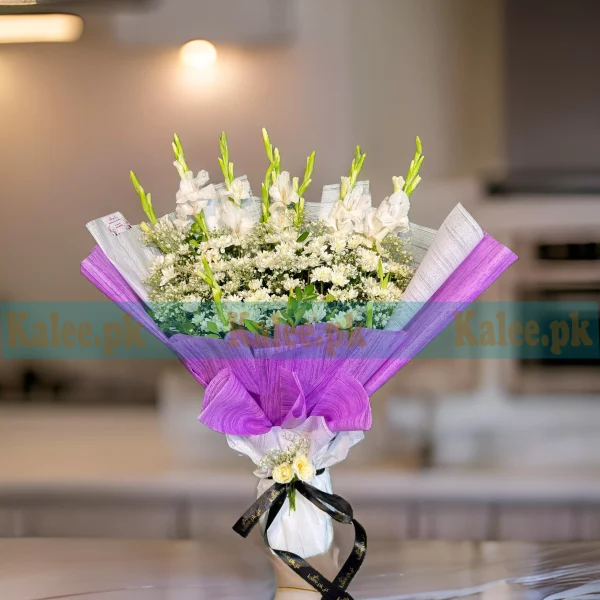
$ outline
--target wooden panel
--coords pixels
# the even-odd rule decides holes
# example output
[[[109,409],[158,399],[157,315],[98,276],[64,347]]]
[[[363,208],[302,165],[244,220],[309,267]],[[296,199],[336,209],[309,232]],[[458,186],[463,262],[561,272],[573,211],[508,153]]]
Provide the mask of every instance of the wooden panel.
[[[9,508],[0,508],[0,537],[17,537],[22,535],[23,525],[23,518],[22,511],[15,507],[15,508],[7,507]]]
[[[576,528],[576,510],[566,507],[547,507],[517,506],[500,506],[498,514],[498,536],[500,540],[530,541],[543,542],[555,542],[570,541],[576,538],[577,533]]]
[[[23,535],[27,537],[70,537],[129,538],[174,538],[178,536],[177,517],[175,506],[102,505],[66,505],[24,507],[23,512]]]
[[[386,504],[378,504],[368,505],[360,503],[353,506],[355,516],[367,531],[370,539],[385,540],[390,540],[407,539],[410,534],[410,524],[413,519],[412,515],[414,514],[409,504],[402,503]],[[344,530],[348,529],[353,537],[352,528],[343,528]]]
[[[484,540],[488,537],[489,525],[489,509],[484,505],[472,504],[474,505],[465,504],[461,505],[449,504],[429,505],[425,504],[418,507],[418,539],[459,540]]]
[[[575,532],[575,539],[582,540],[600,540],[600,507],[581,507],[576,523]]]
[[[230,535],[237,536],[231,529],[234,524],[251,504],[252,499],[250,496],[247,505],[235,505],[227,503],[221,506],[196,504],[191,506],[189,510],[189,536],[193,539],[219,539]]]

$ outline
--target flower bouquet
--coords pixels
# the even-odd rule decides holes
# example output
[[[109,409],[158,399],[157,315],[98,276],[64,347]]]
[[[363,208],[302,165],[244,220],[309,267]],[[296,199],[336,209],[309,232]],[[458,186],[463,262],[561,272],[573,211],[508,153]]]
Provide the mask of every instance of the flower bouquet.
[[[212,184],[206,171],[195,173],[189,168],[178,136],[173,137],[174,165],[180,178],[175,213],[157,218],[150,198],[132,172],[131,179],[149,221],[133,226],[118,212],[87,224],[98,245],[81,265],[84,276],[171,349],[206,391],[199,421],[225,435],[231,448],[248,456],[256,464],[258,499],[233,527],[244,538],[258,524],[271,551],[325,599],[350,599],[347,589],[366,556],[367,537],[347,501],[332,493],[329,468],[343,460],[371,426],[370,396],[410,360],[453,320],[456,311],[476,299],[517,257],[484,232],[460,204],[455,208],[436,232],[409,222],[410,198],[418,185],[423,157],[420,139],[406,177],[393,177],[391,194],[376,207],[372,206],[368,182],[358,180],[366,156],[358,146],[349,171],[338,184],[325,186],[320,203],[305,201],[315,162],[315,152],[308,157],[302,180],[282,169],[282,156],[263,129],[267,166],[260,197],[254,196],[246,176],[236,177],[225,133],[220,140],[222,183]],[[327,579],[306,560],[329,552],[333,538],[332,520],[355,526],[355,543],[351,554],[335,578]]]

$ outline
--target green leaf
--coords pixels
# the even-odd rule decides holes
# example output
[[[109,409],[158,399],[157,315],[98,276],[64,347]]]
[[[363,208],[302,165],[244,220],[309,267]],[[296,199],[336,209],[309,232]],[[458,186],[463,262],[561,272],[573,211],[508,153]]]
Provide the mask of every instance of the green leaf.
[[[297,243],[302,243],[305,241],[306,241],[310,234],[310,232],[306,231],[305,231],[296,239]]]
[[[303,304],[298,307],[294,314],[294,318],[295,324],[298,324],[304,315],[306,311],[310,308],[310,304]]]
[[[335,302],[336,300],[336,298],[331,294],[327,294],[326,298],[325,299],[326,302]]]
[[[247,319],[244,322],[244,324],[245,328],[251,332],[256,334],[260,334],[261,333],[259,329],[259,324],[251,320]]]
[[[207,323],[207,327],[209,331],[210,332],[218,335],[219,334],[219,330],[215,322],[214,322],[211,321]]]
[[[373,303],[372,301],[367,303],[366,310],[366,327],[368,328],[372,328],[373,326]]]
[[[315,288],[314,284],[310,284],[304,288],[304,293],[306,298],[306,295],[313,295],[315,292]]]
[[[207,337],[217,339],[222,339],[220,335],[211,333],[207,334],[203,337]]]

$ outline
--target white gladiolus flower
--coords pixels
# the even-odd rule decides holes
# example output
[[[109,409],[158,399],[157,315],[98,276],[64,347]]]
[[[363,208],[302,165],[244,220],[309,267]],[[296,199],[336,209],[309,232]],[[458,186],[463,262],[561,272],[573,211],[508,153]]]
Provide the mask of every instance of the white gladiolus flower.
[[[184,204],[187,202],[195,202],[197,198],[196,197],[197,192],[205,186],[209,180],[208,172],[201,170],[195,178],[192,171],[189,171],[184,173],[180,181],[180,188],[177,193],[177,204]]]
[[[343,200],[338,200],[327,217],[327,222],[339,232],[348,233],[355,232],[360,234],[363,230],[363,223],[365,216],[371,207],[371,198],[370,194],[363,193],[362,187],[357,186],[352,190],[348,192]]]
[[[287,207],[283,204],[279,202],[271,204],[269,209],[270,213],[270,217],[269,221],[275,228],[279,229],[283,229],[287,227],[291,224],[290,221]]]
[[[248,234],[254,225],[254,221],[248,212],[243,209],[236,204],[231,202],[223,202],[219,209],[219,214],[220,222],[227,227],[229,227],[234,235],[241,238]]]
[[[175,269],[173,265],[170,265],[162,269],[162,277],[159,285],[162,286],[161,287],[165,285],[174,278],[176,277],[176,273]]]
[[[221,196],[226,199],[229,199],[238,206],[241,206],[242,201],[248,199],[250,196],[250,185],[247,180],[240,178],[236,178],[231,184],[230,189],[221,191]]]
[[[375,216],[386,230],[391,233],[401,232],[406,233],[409,229],[409,223],[408,214],[410,207],[410,202],[406,193],[400,190],[396,192],[382,202],[377,211]]]
[[[275,204],[279,203],[286,207],[292,204],[296,204],[299,200],[298,192],[294,191],[289,172],[283,171],[278,175],[276,180],[269,190],[270,196]]]
[[[178,226],[183,222],[187,221],[189,217],[193,217],[199,214],[208,205],[209,201],[215,199],[218,195],[215,188],[212,184],[202,187],[208,180],[208,173],[202,170],[195,179],[190,171],[184,174],[185,178],[181,179],[180,188],[176,195],[176,210]]]
[[[392,177],[393,182],[393,186],[394,192],[400,191],[404,189],[405,182],[404,178],[401,176],[396,176]]]
[[[363,232],[368,238],[380,240],[387,235],[388,231],[377,217],[377,210],[375,207],[371,207],[365,216],[363,222]]]

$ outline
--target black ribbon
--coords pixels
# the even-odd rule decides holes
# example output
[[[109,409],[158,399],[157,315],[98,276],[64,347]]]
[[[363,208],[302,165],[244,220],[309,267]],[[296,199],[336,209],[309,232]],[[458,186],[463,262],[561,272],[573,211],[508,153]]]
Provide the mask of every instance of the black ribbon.
[[[340,496],[324,492],[304,482],[296,481],[287,484],[275,483],[264,493],[255,502],[242,516],[232,528],[245,539],[258,522],[261,516],[268,512],[264,535],[265,544],[289,567],[317,591],[322,594],[322,600],[353,600],[346,590],[365,559],[367,547],[367,538],[365,530],[354,518],[351,505]],[[272,548],[268,541],[268,529],[283,506],[291,487],[292,487],[318,508],[340,523],[353,525],[355,530],[355,538],[352,551],[333,582],[326,578],[299,556],[293,553]],[[321,475],[325,469],[318,470],[316,475]]]

